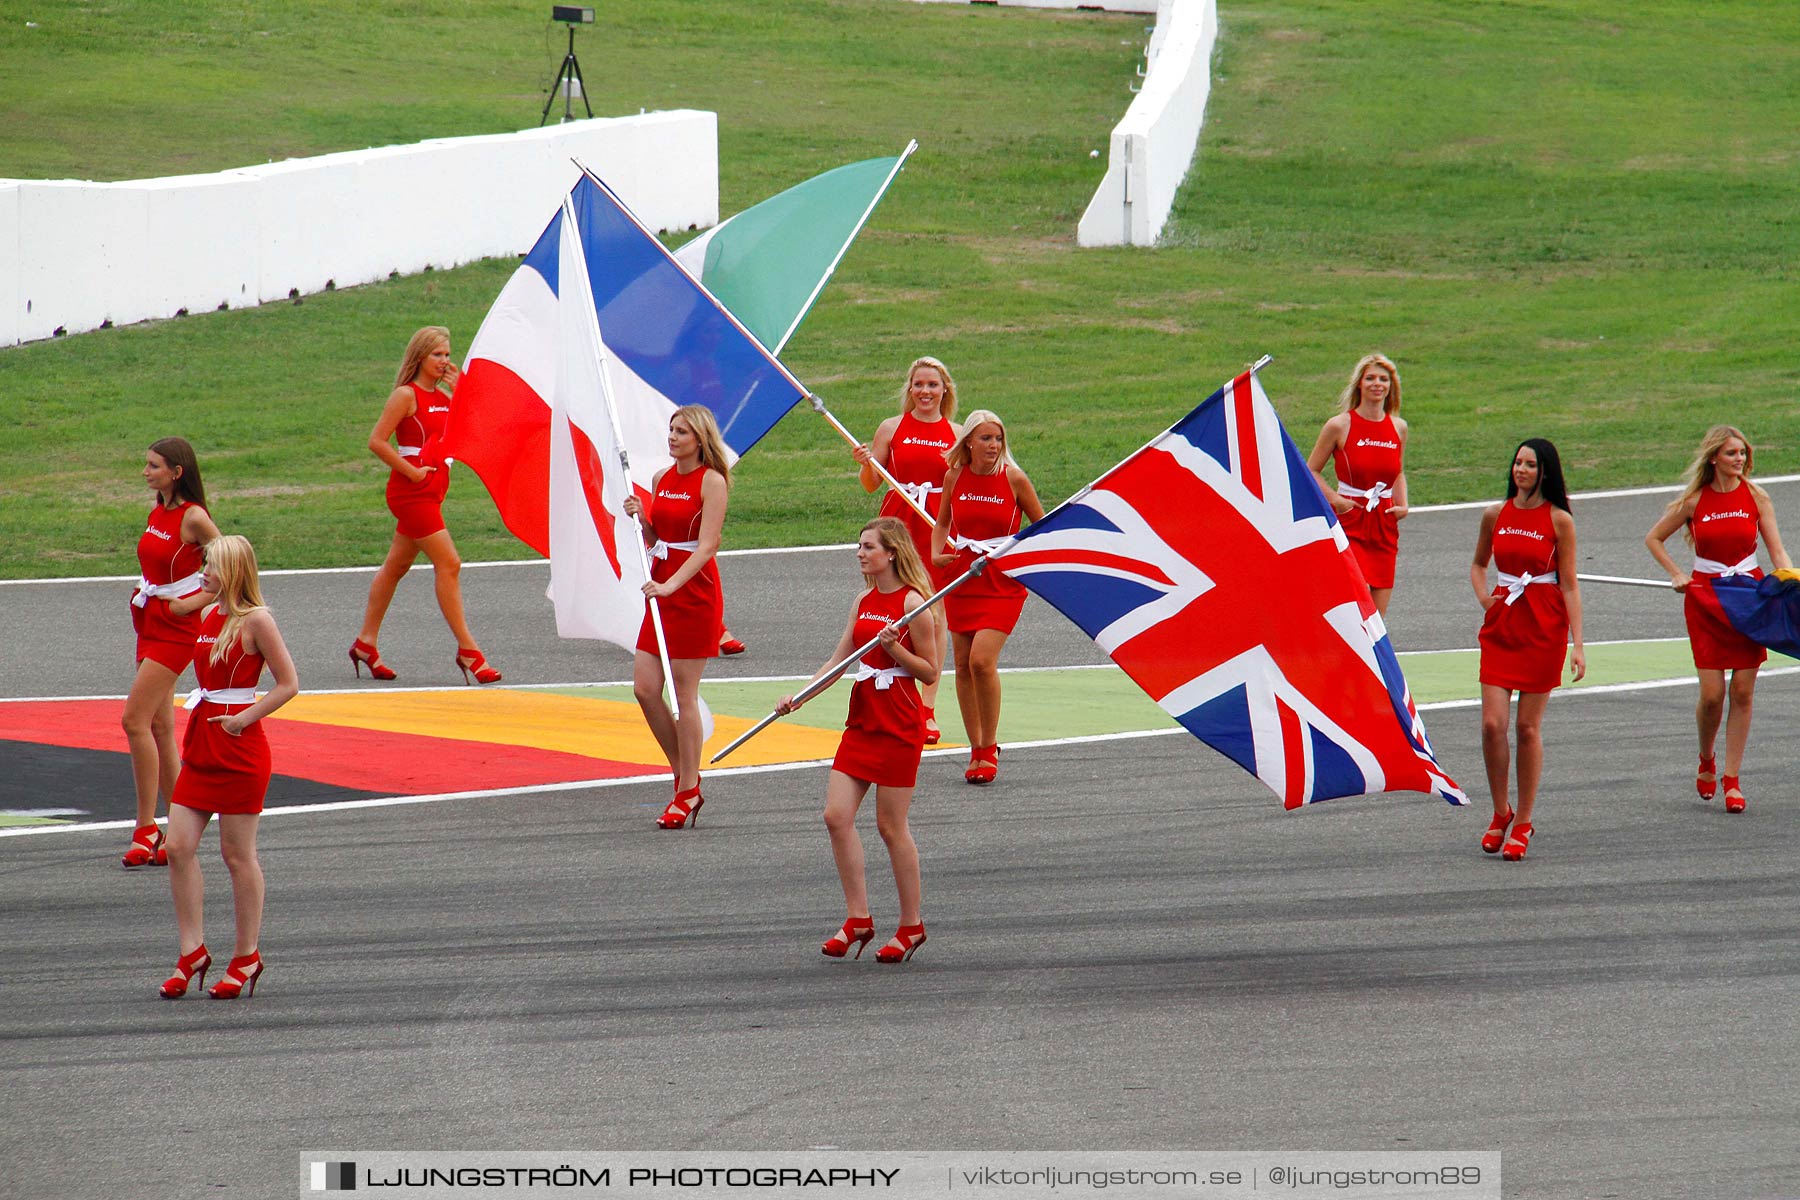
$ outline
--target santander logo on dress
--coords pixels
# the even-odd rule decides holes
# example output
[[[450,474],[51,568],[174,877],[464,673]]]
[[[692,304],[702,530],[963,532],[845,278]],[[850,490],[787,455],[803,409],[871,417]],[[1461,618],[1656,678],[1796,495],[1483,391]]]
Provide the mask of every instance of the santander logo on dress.
[[[956,498],[960,501],[999,504],[1007,504],[1013,502],[1013,498],[1009,496],[1004,497],[981,493],[963,493]]]
[[[662,499],[686,501],[692,499],[691,494],[684,492],[677,493],[665,490],[660,490],[657,494],[657,498]]]
[[[1504,527],[1496,530],[1496,536],[1514,536],[1523,537],[1542,542],[1548,540],[1544,534],[1538,531],[1516,527]]]
[[[1355,443],[1357,447],[1368,447],[1390,449],[1400,449],[1399,444],[1393,441],[1383,440],[1377,440],[1365,437],[1360,439]]]
[[[1733,510],[1731,511],[1718,511],[1707,513],[1700,518],[1701,524],[1723,519],[1753,520],[1752,514],[1741,510]]]
[[[902,444],[912,446],[924,446],[944,451],[948,450],[952,444],[948,441],[940,441],[910,436],[902,439]]]
[[[148,525],[145,530],[146,534],[153,536],[161,540],[167,541],[173,539],[169,533],[159,529],[152,525]]]

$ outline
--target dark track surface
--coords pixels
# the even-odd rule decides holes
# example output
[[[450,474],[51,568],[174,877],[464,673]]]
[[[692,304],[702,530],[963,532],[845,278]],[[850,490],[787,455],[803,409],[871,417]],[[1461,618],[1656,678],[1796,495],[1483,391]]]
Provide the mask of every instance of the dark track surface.
[[[698,831],[668,834],[650,827],[666,783],[267,819],[260,838],[269,884],[265,985],[251,1002],[155,999],[177,950],[164,872],[121,872],[122,830],[0,838],[0,1196],[293,1195],[302,1149],[1185,1149],[1502,1150],[1508,1197],[1768,1196],[1800,1193],[1800,881],[1791,850],[1800,838],[1800,676],[1764,680],[1745,779],[1751,811],[1733,818],[1693,797],[1691,687],[1554,700],[1538,835],[1525,864],[1502,864],[1476,850],[1487,799],[1473,709],[1426,714],[1444,762],[1477,800],[1467,811],[1418,795],[1344,799],[1288,815],[1266,791],[1200,745],[1179,736],[1017,751],[993,789],[966,788],[950,762],[927,763],[913,814],[925,871],[928,945],[904,968],[825,960],[815,950],[842,910],[820,820],[823,769],[718,777]],[[0,587],[0,694],[121,693],[130,650],[121,584]],[[719,673],[804,674],[830,649],[853,581],[847,553],[730,558],[724,566],[733,627],[753,648]],[[553,639],[540,566],[469,570],[464,581],[476,629],[511,683],[624,678],[623,654]],[[1401,649],[1468,646],[1477,622],[1465,571],[1477,513],[1463,510],[1409,519],[1392,622]],[[368,576],[277,576],[268,589],[308,687],[351,686],[343,656]],[[1639,541],[1663,499],[1637,496],[1577,507],[1587,570],[1652,575]],[[451,683],[450,647],[422,576],[407,583],[381,646],[412,683]],[[1679,606],[1667,592],[1588,586],[1589,640],[1680,634]],[[1010,666],[1098,660],[1097,651],[1054,614],[1036,606],[1005,657]],[[208,837],[210,945],[230,946],[230,892]],[[896,917],[884,855],[865,814],[875,918],[884,936]],[[1777,485],[1777,508],[1800,540],[1800,485]]]

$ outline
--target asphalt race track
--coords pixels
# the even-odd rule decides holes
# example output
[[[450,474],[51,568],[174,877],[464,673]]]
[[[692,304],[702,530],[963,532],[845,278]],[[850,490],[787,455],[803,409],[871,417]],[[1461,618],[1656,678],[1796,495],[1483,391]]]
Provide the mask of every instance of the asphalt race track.
[[[165,871],[120,871],[123,829],[0,836],[0,1197],[292,1196],[305,1150],[853,1149],[1501,1150],[1508,1197],[1640,1197],[1800,1195],[1800,738],[1800,675],[1771,675],[1759,689],[1741,818],[1693,794],[1692,685],[1564,696],[1551,702],[1538,835],[1524,864],[1504,864],[1475,846],[1488,817],[1476,709],[1426,712],[1442,761],[1476,800],[1465,810],[1417,794],[1341,799],[1292,813],[1237,768],[1184,735],[1016,749],[992,789],[965,787],[956,757],[927,760],[912,815],[924,868],[929,943],[904,967],[823,959],[816,946],[842,919],[841,898],[820,820],[823,767],[711,776],[698,830],[656,831],[667,782],[280,815],[262,822],[268,972],[252,1001],[157,1000],[177,950]],[[125,584],[100,582],[0,586],[0,696],[117,696],[131,674]],[[729,620],[752,649],[714,675],[806,675],[830,650],[856,580],[848,551],[734,556],[724,561]],[[473,625],[510,685],[626,679],[624,653],[554,638],[542,564],[468,569],[463,582]],[[1402,651],[1472,646],[1478,613],[1465,577],[1478,514],[1454,509],[1408,519],[1391,627]],[[369,579],[358,572],[270,576],[265,586],[308,688],[355,688],[344,655]],[[410,685],[459,683],[423,571],[404,584],[381,647]],[[1579,501],[1584,570],[1653,577],[1641,540],[1666,496]],[[1679,600],[1662,590],[1585,586],[1588,640],[1679,636]],[[1004,661],[1016,667],[1104,661],[1079,632],[1035,600]],[[6,795],[51,808],[88,783],[32,766],[21,743],[0,740]],[[229,887],[211,835],[203,845],[216,972],[230,952]],[[864,814],[878,934],[897,917],[883,853]],[[1790,537],[1800,541],[1800,484],[1772,486]]]

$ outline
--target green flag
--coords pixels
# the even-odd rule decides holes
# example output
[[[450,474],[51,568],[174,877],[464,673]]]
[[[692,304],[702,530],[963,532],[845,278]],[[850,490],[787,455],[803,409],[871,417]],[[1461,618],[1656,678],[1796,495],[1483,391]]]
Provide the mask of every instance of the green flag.
[[[791,337],[916,143],[911,143],[900,156],[861,161],[828,171],[739,213],[676,250],[675,257],[769,350],[777,355]]]

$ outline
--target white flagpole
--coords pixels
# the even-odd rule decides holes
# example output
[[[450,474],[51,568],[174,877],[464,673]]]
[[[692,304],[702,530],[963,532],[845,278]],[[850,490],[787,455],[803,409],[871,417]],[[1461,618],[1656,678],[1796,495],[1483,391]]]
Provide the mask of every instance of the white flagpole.
[[[588,281],[588,266],[579,226],[572,201],[565,195],[563,213],[567,236],[572,237],[581,266],[581,280],[564,282],[563,287],[573,283],[581,290],[581,310],[586,317],[590,335],[590,349],[594,357],[602,394],[602,401],[609,417],[628,494],[633,487],[630,471],[628,452],[605,368],[605,351],[592,298],[591,285]],[[679,699],[674,679],[657,599],[646,597],[664,677],[667,682],[671,714],[677,722],[680,718]],[[643,542],[641,517],[633,514],[633,539],[646,582],[652,578],[648,555]]]
[[[830,687],[843,672],[876,647],[880,642],[879,634],[828,669],[792,699],[802,703]],[[983,572],[987,559],[978,559],[968,570],[893,623],[900,628],[906,627],[921,614],[969,580]],[[709,765],[720,761],[776,720],[782,715],[777,711],[773,711],[755,725],[722,749],[709,760]]]
[[[1598,582],[1665,589],[1673,588],[1672,580],[1658,580],[1585,573],[1577,573],[1577,579],[1583,581]]]
[[[929,525],[935,524],[935,519],[891,474],[885,467],[871,459],[869,464],[887,484],[892,491],[899,496]],[[846,441],[855,449],[863,444],[828,409],[820,397],[809,394],[809,402],[814,411],[823,416]]]

